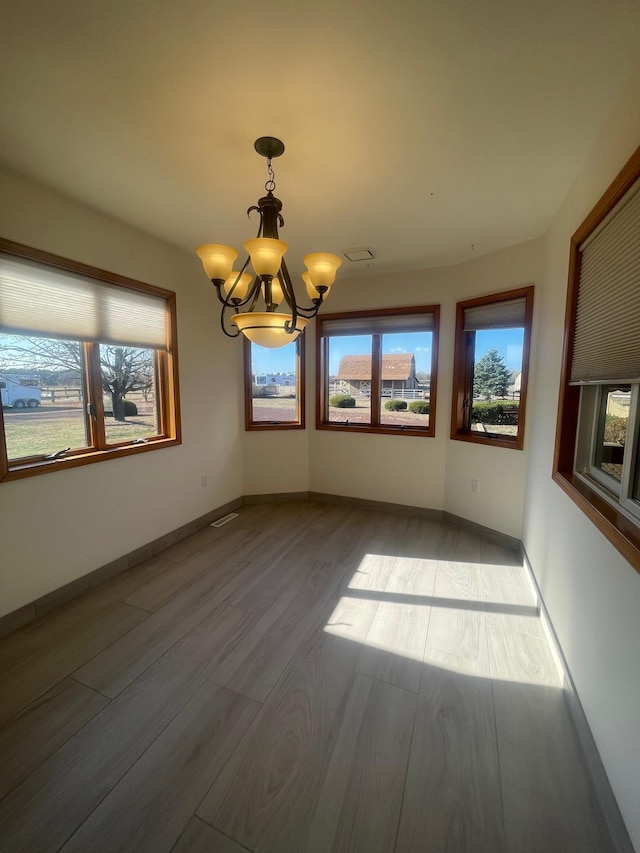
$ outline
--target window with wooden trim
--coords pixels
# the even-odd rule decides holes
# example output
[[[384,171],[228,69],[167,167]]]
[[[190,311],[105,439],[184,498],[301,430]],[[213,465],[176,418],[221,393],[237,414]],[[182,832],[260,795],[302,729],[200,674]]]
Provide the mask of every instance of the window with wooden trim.
[[[170,446],[180,442],[176,340],[175,293],[119,276],[8,241],[0,240],[0,479],[8,480]]]
[[[295,341],[278,348],[268,348],[262,347],[244,338],[245,422],[247,430],[305,429],[305,337],[303,333]]]
[[[530,344],[533,309],[533,286],[521,288],[464,301],[457,304],[455,342],[451,432],[452,439],[515,449],[523,449]]]
[[[554,479],[640,573],[640,154],[639,148],[571,239],[565,341],[554,464]]]
[[[435,436],[437,361],[439,306],[420,306],[343,314],[323,315],[317,319],[317,391],[316,424],[319,429],[425,436]]]

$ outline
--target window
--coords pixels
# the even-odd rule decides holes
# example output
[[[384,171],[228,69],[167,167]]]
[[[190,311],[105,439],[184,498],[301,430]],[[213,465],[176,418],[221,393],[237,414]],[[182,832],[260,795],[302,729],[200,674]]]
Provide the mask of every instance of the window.
[[[245,414],[246,430],[304,429],[305,396],[304,391],[304,334],[285,346],[277,348],[264,348],[244,338]]]
[[[317,324],[317,428],[378,433],[429,436],[435,436],[437,353],[439,306],[427,306],[319,316]]]
[[[451,438],[502,447],[518,449],[523,448],[528,369],[533,301],[533,286],[461,302],[457,304]]]
[[[640,300],[640,152],[639,148],[572,238],[565,332],[565,345],[554,462],[554,479],[640,573]]]
[[[7,480],[169,446],[180,442],[177,381],[175,294],[0,239],[0,479]]]
[[[640,485],[638,481],[638,403],[639,385],[618,383],[589,385],[582,388],[577,437],[575,471],[615,503],[619,504],[633,516],[640,519]]]

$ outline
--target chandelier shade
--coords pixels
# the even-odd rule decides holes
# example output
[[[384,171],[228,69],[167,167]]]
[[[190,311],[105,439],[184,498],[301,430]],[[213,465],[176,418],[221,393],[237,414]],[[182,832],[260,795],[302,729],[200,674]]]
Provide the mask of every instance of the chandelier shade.
[[[283,346],[296,339],[308,324],[309,320],[298,316],[295,328],[292,327],[293,319],[292,315],[276,312],[248,312],[233,316],[231,320],[248,339],[260,346],[270,348],[275,348]]]
[[[202,262],[208,277],[213,280],[220,280],[224,281],[229,277],[234,262],[238,256],[238,252],[231,247],[218,244],[208,244],[199,246],[196,251]]]
[[[341,265],[342,261],[338,256],[327,253],[315,253],[304,256],[303,261],[309,273],[309,279],[313,286],[318,290],[321,288],[329,288],[335,281],[337,269]]]
[[[302,275],[306,293],[312,304],[305,305],[298,302],[284,257],[288,247],[286,243],[279,239],[278,226],[283,227],[282,203],[273,193],[275,186],[272,158],[280,156],[284,151],[284,143],[272,137],[262,137],[255,142],[255,150],[267,159],[268,179],[265,185],[266,195],[247,211],[248,217],[255,211],[260,219],[257,237],[245,241],[244,246],[247,256],[240,270],[232,270],[239,253],[233,248],[222,244],[207,244],[199,246],[196,251],[202,262],[206,275],[215,286],[218,298],[222,304],[221,325],[223,332],[232,338],[242,334],[258,345],[273,348],[284,346],[298,337],[312,318],[316,316],[336,278],[342,259],[337,255],[322,252],[309,254],[302,258],[307,269]],[[247,271],[250,263],[253,273]]]
[[[288,248],[286,243],[280,240],[271,238],[256,238],[245,241],[244,245],[245,251],[249,254],[253,268],[256,274],[261,277],[268,276],[272,278],[276,276],[280,267],[283,256]]]
[[[246,296],[249,286],[253,279],[251,274],[245,272],[241,274],[236,271],[232,271],[224,283],[223,288],[227,296],[232,301],[236,299],[239,303],[243,301]]]

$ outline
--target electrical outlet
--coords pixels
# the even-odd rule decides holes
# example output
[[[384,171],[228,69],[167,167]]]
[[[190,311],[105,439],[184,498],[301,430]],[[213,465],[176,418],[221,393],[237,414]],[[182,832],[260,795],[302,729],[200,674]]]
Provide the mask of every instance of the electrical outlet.
[[[478,479],[472,479],[471,482],[471,492],[474,494],[479,494],[480,488],[480,484]]]
[[[201,477],[201,485],[203,488],[207,486],[207,476],[206,474],[202,474]]]

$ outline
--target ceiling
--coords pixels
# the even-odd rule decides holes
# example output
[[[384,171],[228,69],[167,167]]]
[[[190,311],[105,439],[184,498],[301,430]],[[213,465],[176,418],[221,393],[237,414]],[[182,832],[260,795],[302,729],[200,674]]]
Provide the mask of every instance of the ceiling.
[[[339,277],[452,264],[539,236],[545,232],[609,113],[640,60],[640,5],[637,0],[369,0],[311,2],[302,0],[66,0],[4,0],[0,40],[0,158],[5,165],[190,252],[201,242],[222,242],[237,246],[256,233],[257,223],[247,221],[245,211],[263,194],[267,163],[252,150],[256,137],[277,135],[287,147],[275,164],[277,195],[282,199],[290,270],[297,271],[304,253],[372,246],[377,256],[372,262],[344,264]]]

